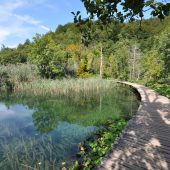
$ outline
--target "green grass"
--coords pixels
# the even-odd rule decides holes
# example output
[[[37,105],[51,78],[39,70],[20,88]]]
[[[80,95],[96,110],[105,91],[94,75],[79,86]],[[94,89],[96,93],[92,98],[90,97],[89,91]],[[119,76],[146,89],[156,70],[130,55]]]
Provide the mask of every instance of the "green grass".
[[[0,66],[0,90],[10,90],[14,92],[21,92],[30,94],[31,93],[35,95],[49,95],[47,94],[53,95],[57,95],[66,94],[71,91],[74,92],[89,91],[94,90],[98,90],[110,88],[112,85],[113,87],[113,83],[114,82],[105,80],[98,78],[76,79],[55,79],[57,80],[49,79],[44,79],[39,76],[37,67],[33,65],[27,64],[20,64],[18,65],[14,65]]]

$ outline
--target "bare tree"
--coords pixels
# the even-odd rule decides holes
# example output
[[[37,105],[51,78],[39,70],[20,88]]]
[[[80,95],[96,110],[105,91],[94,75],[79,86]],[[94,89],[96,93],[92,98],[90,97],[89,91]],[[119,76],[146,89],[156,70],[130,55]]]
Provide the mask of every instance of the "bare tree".
[[[103,75],[103,71],[104,67],[103,60],[103,49],[101,45],[100,54],[100,76],[102,79]]]
[[[136,79],[138,80],[140,76],[140,66],[139,62],[140,62],[141,53],[139,48],[137,44],[136,45],[136,41],[132,46],[130,50],[129,60],[129,64],[130,68],[129,66],[130,71],[129,69],[130,74],[129,76],[131,80]]]

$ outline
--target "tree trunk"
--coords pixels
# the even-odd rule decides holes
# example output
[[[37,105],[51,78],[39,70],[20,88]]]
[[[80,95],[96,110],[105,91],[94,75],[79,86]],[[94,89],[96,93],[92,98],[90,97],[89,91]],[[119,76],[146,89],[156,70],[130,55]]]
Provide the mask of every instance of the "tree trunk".
[[[101,113],[102,110],[102,94],[100,92],[100,100],[99,109]]]
[[[137,51],[136,47],[136,43],[133,50],[133,72],[132,70],[133,74],[132,72],[133,78],[134,80],[136,76],[135,75],[136,60],[136,49]]]
[[[100,65],[100,77],[103,78],[103,48],[101,46],[100,54],[101,52]]]

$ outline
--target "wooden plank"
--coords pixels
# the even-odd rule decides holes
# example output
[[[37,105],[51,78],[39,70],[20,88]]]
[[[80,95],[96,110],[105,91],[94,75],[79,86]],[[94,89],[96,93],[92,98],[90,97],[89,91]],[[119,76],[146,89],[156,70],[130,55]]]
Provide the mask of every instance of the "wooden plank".
[[[137,113],[129,123],[124,132],[122,136],[119,140],[119,143],[113,146],[112,152],[104,159],[103,163],[103,167],[107,167],[106,169],[110,170],[119,165],[128,169],[134,170],[137,169],[157,169],[166,170],[170,169],[170,100],[165,97],[159,95],[152,90],[146,87],[140,85],[127,82],[120,82],[123,83],[136,89],[140,95],[141,100],[139,109],[138,109]],[[112,163],[110,167],[108,167],[109,163],[112,159]],[[96,169],[100,169],[100,165],[99,167]]]

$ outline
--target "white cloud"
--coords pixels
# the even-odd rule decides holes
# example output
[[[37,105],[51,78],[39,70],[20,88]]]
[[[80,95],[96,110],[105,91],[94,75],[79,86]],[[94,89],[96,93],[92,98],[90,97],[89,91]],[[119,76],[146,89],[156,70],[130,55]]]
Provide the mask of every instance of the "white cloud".
[[[37,20],[28,15],[24,15],[20,16],[22,15],[13,14],[13,17],[16,17],[16,19],[22,22],[28,23],[29,24],[36,25],[40,24],[40,21]]]
[[[15,114],[15,111],[11,110],[10,110],[2,103],[0,103],[0,120],[1,120],[7,117]]]
[[[18,8],[23,7],[25,3],[24,2],[24,1],[17,0],[13,1],[13,0],[12,1],[8,2],[10,1],[0,4],[0,22],[7,22],[12,16],[13,11],[14,11]]]
[[[4,41],[5,40],[5,36],[6,38],[10,33],[6,30],[0,28],[0,43]]]
[[[41,25],[41,28],[47,31],[50,31],[50,28],[46,27],[48,26]]]
[[[5,11],[10,12],[20,7],[23,7],[26,3],[26,1],[24,0],[13,0],[0,4],[0,11]]]
[[[10,27],[6,27],[0,26],[0,44],[4,44],[7,45],[4,43],[8,37],[13,37],[11,36],[21,38],[25,37],[26,40],[26,36],[27,37],[30,30],[30,28],[22,28],[17,25],[10,25]],[[14,46],[14,44],[11,46],[15,47],[17,46],[16,42]],[[8,43],[7,46],[9,46]]]
[[[15,117],[19,116],[20,120],[22,118],[28,117],[32,117],[31,116],[34,111],[35,110],[27,109],[27,107],[20,105],[14,104],[16,105],[10,105],[12,106],[8,107],[4,104],[0,102],[0,121],[6,119],[13,117],[17,118]]]
[[[17,13],[19,9],[26,8],[30,6],[40,4],[45,2],[47,0],[36,0],[36,3],[30,1],[33,1],[31,0],[8,0],[8,2],[6,1],[0,2],[0,44],[5,44],[6,41],[9,37],[14,36],[21,37],[25,39],[31,36],[29,35],[37,32],[49,31],[50,29],[42,23],[41,22],[41,21],[36,19],[30,15],[26,14],[24,14],[22,15]]]

